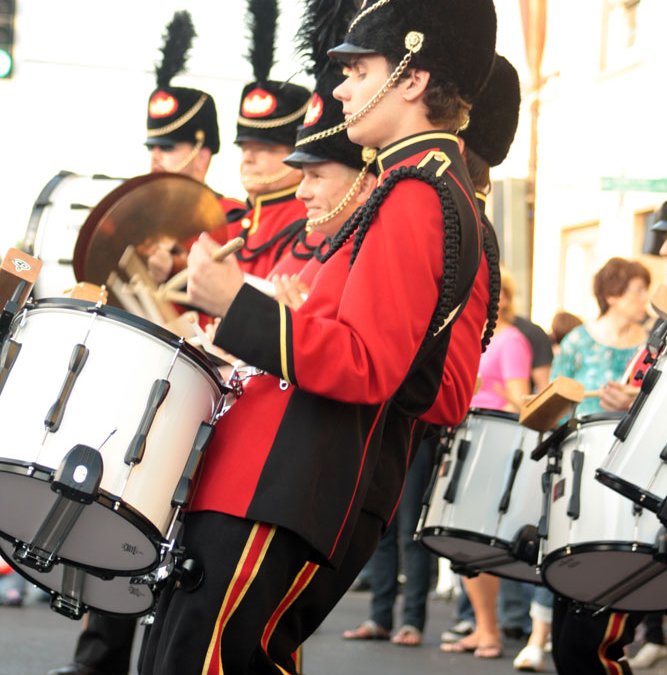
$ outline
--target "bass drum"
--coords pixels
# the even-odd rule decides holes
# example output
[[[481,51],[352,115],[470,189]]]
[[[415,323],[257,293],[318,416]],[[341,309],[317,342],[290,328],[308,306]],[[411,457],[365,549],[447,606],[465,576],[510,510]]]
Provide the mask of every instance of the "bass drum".
[[[68,171],[62,171],[48,181],[35,201],[21,247],[25,252],[42,260],[43,266],[33,291],[33,298],[61,297],[63,292],[77,284],[72,267],[74,249],[81,227],[91,211],[103,197],[124,182],[124,179],[98,175],[89,176],[76,174]]]

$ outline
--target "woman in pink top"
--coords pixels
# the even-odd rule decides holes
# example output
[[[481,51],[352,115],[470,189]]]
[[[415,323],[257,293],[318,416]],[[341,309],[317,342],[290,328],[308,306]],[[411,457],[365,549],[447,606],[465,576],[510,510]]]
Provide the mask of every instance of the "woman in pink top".
[[[515,314],[514,305],[515,286],[507,270],[501,267],[501,288],[497,323],[492,340],[481,357],[479,372],[479,388],[472,400],[471,407],[517,412],[521,407],[524,397],[530,393],[530,379],[532,351],[527,339],[512,323]],[[473,652],[478,658],[496,658],[502,656],[502,642],[496,615],[496,606],[500,580],[496,576],[482,574],[477,577],[462,579],[475,614],[475,631],[454,643],[442,643],[441,650],[447,652]]]

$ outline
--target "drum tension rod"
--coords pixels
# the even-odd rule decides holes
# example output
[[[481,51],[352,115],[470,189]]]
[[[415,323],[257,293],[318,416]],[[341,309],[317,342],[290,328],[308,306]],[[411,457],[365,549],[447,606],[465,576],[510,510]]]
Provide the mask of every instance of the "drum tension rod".
[[[21,542],[15,547],[14,557],[17,561],[41,572],[49,572],[54,566],[58,552],[75,525],[85,507],[94,501],[98,493],[103,471],[103,461],[99,450],[80,444],[73,447],[64,458],[54,476],[51,487],[58,495],[49,512],[30,543]]]

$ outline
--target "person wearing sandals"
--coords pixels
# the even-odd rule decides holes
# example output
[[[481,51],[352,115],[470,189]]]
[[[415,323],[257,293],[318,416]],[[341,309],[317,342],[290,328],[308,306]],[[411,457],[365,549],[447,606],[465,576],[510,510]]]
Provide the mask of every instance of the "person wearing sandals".
[[[490,182],[489,167],[499,165],[507,156],[517,128],[520,103],[520,89],[518,76],[515,69],[504,57],[497,55],[492,72],[484,88],[473,105],[468,128],[461,133],[466,143],[464,158],[476,190],[476,196],[482,210],[489,190]],[[475,579],[463,581],[475,614],[475,627],[473,631],[453,642],[443,641],[439,649],[446,653],[472,652],[477,658],[499,658],[502,654],[502,644],[495,612],[498,584],[497,578],[485,574]],[[504,341],[507,346],[501,350],[507,355],[511,349],[512,373],[507,373],[503,367],[506,383],[523,387],[527,394],[529,386],[531,351],[528,341],[511,323],[513,312],[511,308],[513,292],[509,277],[506,272],[502,278],[501,310],[496,332],[501,342],[492,340],[491,350],[482,355],[483,359],[498,359],[492,355]],[[493,400],[483,393],[486,398],[483,407],[504,408],[507,401],[498,396]],[[481,393],[487,388],[482,382]]]

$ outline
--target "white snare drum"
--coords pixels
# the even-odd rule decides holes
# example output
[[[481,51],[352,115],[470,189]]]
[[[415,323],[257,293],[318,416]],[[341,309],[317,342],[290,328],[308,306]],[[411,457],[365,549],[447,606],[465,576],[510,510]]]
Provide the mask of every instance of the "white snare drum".
[[[642,390],[631,409],[616,429],[610,452],[602,461],[596,475],[597,480],[654,513],[660,513],[666,503],[667,493],[667,419],[664,407],[667,400],[667,377],[664,373],[667,362],[667,352],[663,352],[656,362],[644,375]],[[660,516],[667,516],[667,511]]]
[[[602,485],[594,479],[595,471],[611,445],[619,418],[606,415],[593,415],[582,418],[576,430],[564,439],[559,448],[562,455],[560,472],[552,476],[548,521],[548,536],[544,545],[546,554],[542,562],[542,575],[546,584],[560,594],[586,604],[628,611],[654,611],[667,609],[667,565],[656,559],[656,539],[661,525],[651,512],[639,509],[636,505]]]
[[[216,370],[196,350],[155,325],[112,307],[97,307],[83,300],[43,301],[28,309],[12,336],[12,345],[18,353],[10,369],[0,370],[0,430],[0,534],[14,542],[30,544],[35,550],[55,553],[44,558],[117,574],[139,573],[154,568],[177,513],[172,501],[184,475],[195,439],[200,443],[203,431],[209,430],[224,388]],[[82,506],[75,519],[70,518],[78,503],[57,495],[51,488],[66,455],[78,444],[89,454],[99,451],[103,464],[102,479],[90,505]],[[77,377],[72,377],[72,354],[83,346],[89,353]],[[95,468],[84,463],[74,466],[73,479],[85,485]],[[67,516],[72,531],[58,530]],[[157,382],[164,398],[154,397]],[[52,413],[56,402],[63,419]]]
[[[471,409],[466,419],[456,431],[451,453],[444,456],[425,520],[418,528],[417,535],[426,546],[437,554],[448,558],[463,571],[470,573],[483,571],[509,578],[538,583],[540,578],[535,564],[518,559],[513,550],[529,528],[535,535],[541,512],[541,476],[546,462],[536,462],[530,459],[530,453],[538,443],[538,433],[518,425],[518,415],[493,410]],[[537,541],[531,542],[536,560]]]
[[[153,585],[132,583],[129,576],[119,576],[105,579],[69,565],[57,564],[48,572],[42,573],[16,562],[12,557],[13,546],[9,541],[0,539],[0,555],[13,566],[15,570],[29,581],[51,595],[51,606],[57,612],[74,619],[80,618],[85,611],[92,609],[101,613],[126,617],[139,617],[151,611],[155,604],[156,598]]]
[[[41,259],[44,263],[33,291],[34,298],[61,297],[64,291],[74,286],[76,281],[72,267],[73,253],[80,229],[93,207],[99,203],[102,198],[122,183],[122,179],[103,176],[85,176],[63,171],[52,178],[44,187],[34,203],[21,248],[28,253]]]

